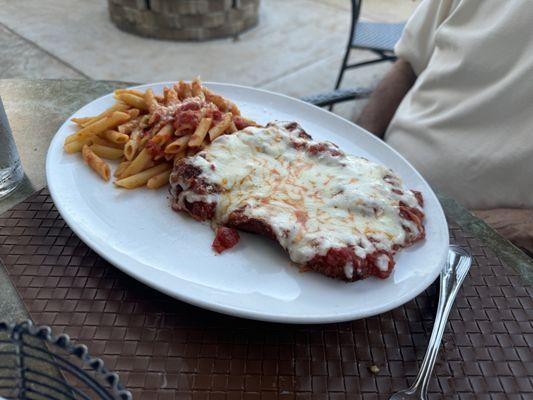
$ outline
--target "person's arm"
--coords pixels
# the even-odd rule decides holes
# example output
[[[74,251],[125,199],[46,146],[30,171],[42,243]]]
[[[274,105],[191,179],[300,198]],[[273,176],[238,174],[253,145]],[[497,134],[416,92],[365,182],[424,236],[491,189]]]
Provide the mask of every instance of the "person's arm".
[[[380,138],[383,138],[387,128],[401,101],[416,81],[416,76],[410,64],[402,59],[398,59],[371,95],[367,104],[364,108],[356,123]]]

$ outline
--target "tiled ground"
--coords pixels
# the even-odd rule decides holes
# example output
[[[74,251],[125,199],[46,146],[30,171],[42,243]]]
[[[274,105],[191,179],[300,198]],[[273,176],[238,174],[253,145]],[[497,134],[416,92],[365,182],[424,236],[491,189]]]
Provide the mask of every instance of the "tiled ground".
[[[105,79],[144,82],[189,78],[199,75],[205,80],[232,82],[275,90],[294,96],[300,96],[330,90],[333,86],[347,39],[350,17],[350,0],[262,0],[260,26],[243,34],[238,41],[226,39],[202,43],[181,43],[141,38],[120,31],[110,22],[107,12],[106,0],[27,0],[23,1],[0,0],[0,78],[76,78]],[[366,0],[363,9],[363,17],[367,19],[393,21],[406,20],[419,0]],[[346,85],[373,86],[389,65],[380,65],[348,73]],[[358,106],[352,103],[338,107],[336,111],[347,117],[351,117]],[[354,57],[365,58],[364,52],[354,52]]]

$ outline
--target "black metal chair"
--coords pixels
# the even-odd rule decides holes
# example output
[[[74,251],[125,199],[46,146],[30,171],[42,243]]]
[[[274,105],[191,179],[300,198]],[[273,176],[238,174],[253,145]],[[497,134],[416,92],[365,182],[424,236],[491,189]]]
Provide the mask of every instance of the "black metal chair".
[[[359,22],[359,18],[362,0],[352,0],[352,18],[348,42],[346,50],[336,83],[334,91],[306,97],[301,99],[321,107],[329,106],[330,111],[335,103],[369,97],[371,89],[360,88],[350,89],[339,89],[346,70],[364,66],[385,61],[395,61],[394,48],[402,33],[405,23],[385,23]],[[377,58],[351,64],[348,63],[352,49],[357,49],[368,50],[377,55]]]
[[[352,18],[350,32],[346,50],[336,83],[335,90],[339,89],[345,72],[347,70],[385,61],[395,61],[394,47],[400,38],[405,25],[405,23],[387,23],[359,22],[360,11],[363,0],[352,0]],[[377,58],[351,64],[349,62],[350,55],[352,49],[357,49],[368,50],[377,55]]]

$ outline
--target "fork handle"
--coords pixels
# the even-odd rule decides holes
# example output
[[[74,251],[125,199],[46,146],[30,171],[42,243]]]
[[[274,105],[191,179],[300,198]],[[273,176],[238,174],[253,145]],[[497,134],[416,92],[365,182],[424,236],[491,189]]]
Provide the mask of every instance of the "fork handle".
[[[409,392],[421,394],[421,398],[425,397],[438,353],[450,311],[458,291],[463,281],[465,276],[459,277],[453,273],[461,263],[468,262],[470,257],[450,251],[446,268],[441,272],[440,279],[440,289],[438,306],[436,314],[435,322],[429,342],[427,350],[417,377],[412,386],[410,387]],[[453,250],[463,250],[458,247]]]

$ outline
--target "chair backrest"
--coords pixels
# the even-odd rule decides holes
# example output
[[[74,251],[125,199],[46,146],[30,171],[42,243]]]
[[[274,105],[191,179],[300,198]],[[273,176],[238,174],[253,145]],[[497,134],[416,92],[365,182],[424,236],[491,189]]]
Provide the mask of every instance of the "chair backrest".
[[[349,43],[351,43],[351,41],[354,37],[357,24],[360,15],[360,11],[362,3],[362,0],[351,0],[352,5],[351,9],[352,15],[351,26],[350,30]]]

